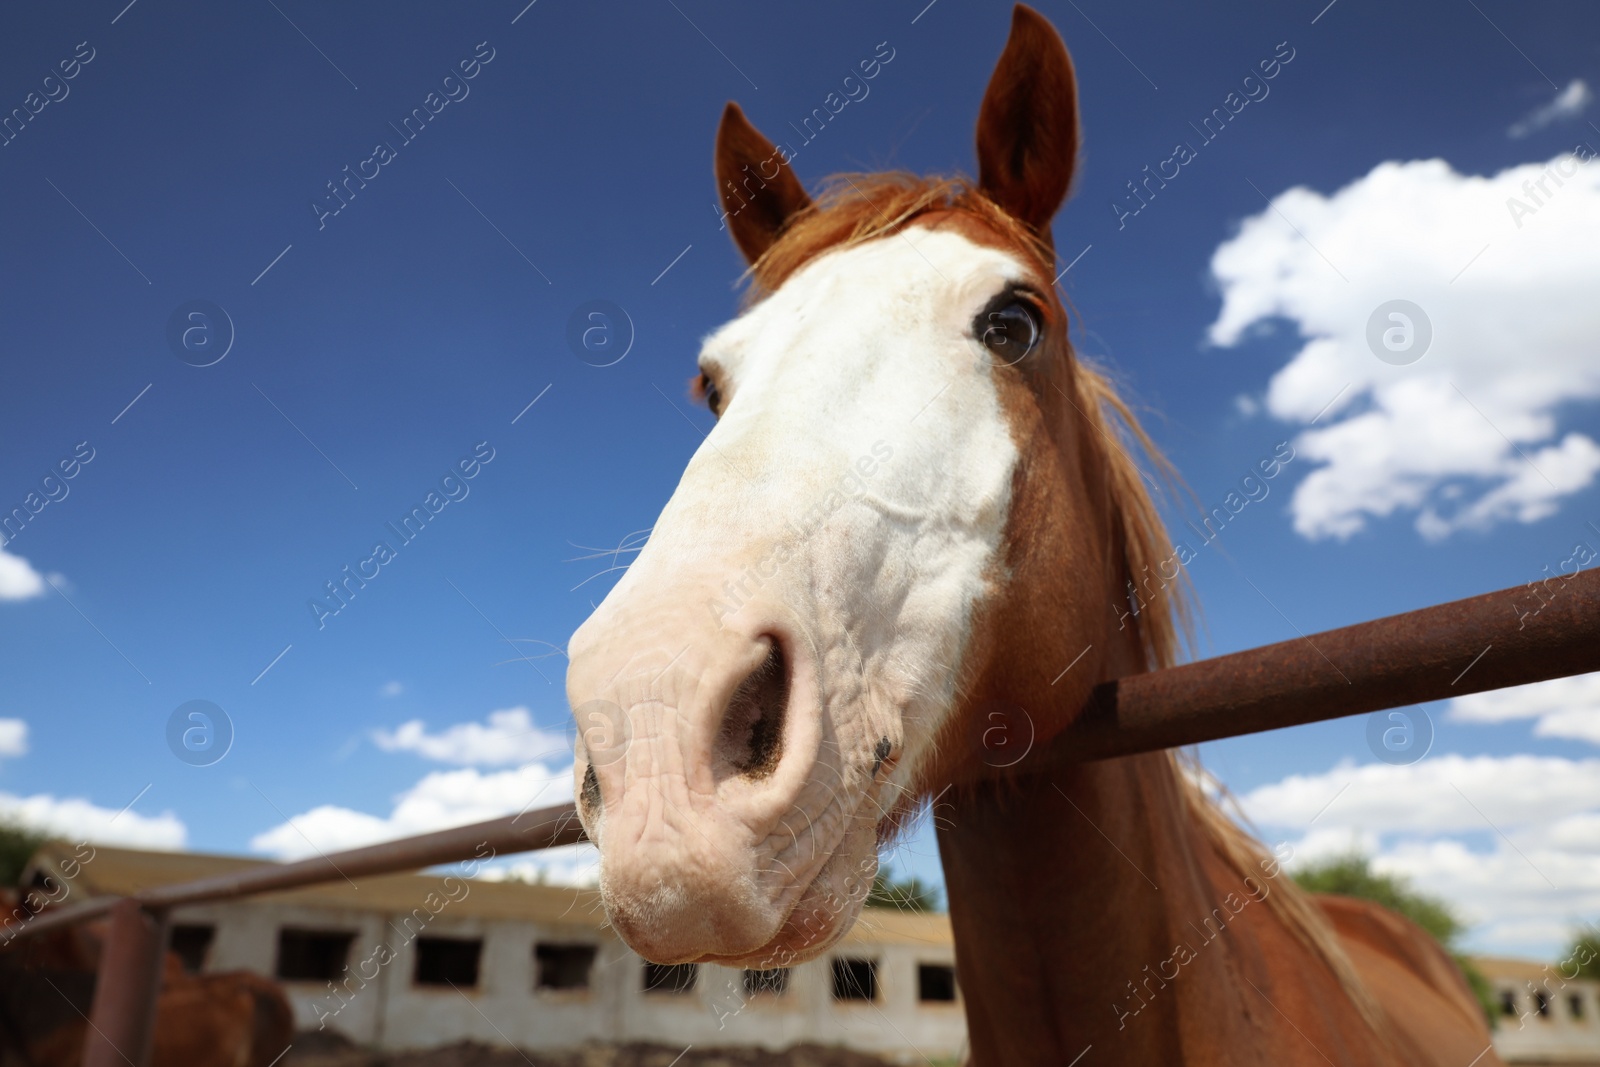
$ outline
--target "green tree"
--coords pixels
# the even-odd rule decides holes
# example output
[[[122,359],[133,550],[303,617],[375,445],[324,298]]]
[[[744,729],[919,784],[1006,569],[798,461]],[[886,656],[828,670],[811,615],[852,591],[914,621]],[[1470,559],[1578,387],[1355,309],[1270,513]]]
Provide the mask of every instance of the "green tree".
[[[35,852],[48,840],[48,836],[13,822],[0,822],[0,886],[13,887],[18,885],[25,865]]]
[[[1373,872],[1369,857],[1357,851],[1306,865],[1293,875],[1296,882],[1310,892],[1335,894],[1371,900],[1410,919],[1439,941],[1456,962],[1480,1003],[1491,1028],[1497,1025],[1498,1016],[1492,990],[1486,978],[1456,946],[1467,925],[1444,900],[1419,892],[1404,877]]]
[[[1591,930],[1576,933],[1573,940],[1559,967],[1562,977],[1583,977],[1600,981],[1600,935]],[[1568,974],[1576,967],[1576,975]]]
[[[1354,852],[1309,864],[1294,874],[1295,881],[1308,891],[1364,898],[1380,904],[1407,917],[1426,930],[1446,947],[1450,947],[1467,928],[1445,902],[1417,891],[1404,878],[1372,872],[1369,857]]]
[[[895,878],[880,869],[876,876],[871,890],[864,903],[864,907],[891,908],[903,911],[924,912],[935,912],[939,910],[939,891],[932,885],[915,876],[904,878]]]

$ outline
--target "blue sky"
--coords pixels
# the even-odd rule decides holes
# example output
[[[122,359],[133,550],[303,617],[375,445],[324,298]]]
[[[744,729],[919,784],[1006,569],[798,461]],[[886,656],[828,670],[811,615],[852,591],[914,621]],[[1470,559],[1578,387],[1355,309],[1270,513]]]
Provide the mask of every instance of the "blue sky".
[[[822,105],[860,59],[893,53],[869,87],[797,153],[805,182],[842,170],[971,171],[975,112],[1009,24],[1009,5],[949,0],[728,10],[696,0],[641,4],[312,5],[290,0],[214,5],[113,1],[29,9],[0,40],[0,113],[22,108],[0,147],[6,386],[0,397],[0,508],[58,495],[9,534],[0,566],[0,808],[78,835],[281,856],[434,826],[568,795],[561,646],[617,576],[590,555],[650,526],[711,418],[684,398],[699,338],[734,314],[741,263],[714,212],[711,149],[719,109],[732,97],[774,138]],[[1378,9],[1360,0],[1207,9],[1062,1],[1040,4],[1068,41],[1081,83],[1083,170],[1054,230],[1082,353],[1110,366],[1207,508],[1282,441],[1298,456],[1192,565],[1210,655],[1530,581],[1600,541],[1599,414],[1600,259],[1600,165],[1577,162],[1600,146],[1600,15],[1588,4],[1463,0]],[[1205,759],[1255,813],[1265,835],[1316,853],[1356,840],[1468,911],[1483,949],[1548,955],[1573,921],[1600,919],[1600,691],[1579,685],[1490,704],[1427,707],[1436,732],[1428,759],[1401,768],[1375,762],[1361,717],[1205,747]],[[320,620],[307,605],[473,451],[490,459],[345,608]],[[1359,348],[1370,312],[1393,298],[1423,307],[1434,337],[1419,362],[1394,368]],[[190,767],[167,748],[168,718],[191,699],[223,707],[236,735],[225,759]],[[624,359],[601,368],[567,345],[569,317],[595,299],[623,308],[634,337]],[[168,320],[194,300],[223,308],[235,334],[224,358],[175,355]],[[335,215],[326,185],[366,165],[380,140],[395,152]],[[1174,158],[1176,141],[1191,155],[1135,215],[1126,185]],[[891,862],[936,877],[931,836],[918,835]],[[1535,199],[1520,188],[1566,158],[1572,173]],[[408,141],[395,127],[432,95],[438,112]],[[1210,141],[1197,126],[1218,107],[1230,118]],[[1483,810],[1447,809],[1446,784]],[[1270,82],[1244,79],[1285,55]],[[75,476],[42,487],[64,460]]]

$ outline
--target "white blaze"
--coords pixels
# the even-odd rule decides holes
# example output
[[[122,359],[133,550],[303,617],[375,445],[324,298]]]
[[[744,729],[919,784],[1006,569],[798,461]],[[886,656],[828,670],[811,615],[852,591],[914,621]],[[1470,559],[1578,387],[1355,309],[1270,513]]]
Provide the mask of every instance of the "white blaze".
[[[826,926],[799,958],[812,956],[849,928],[875,870],[877,826],[912,780],[952,702],[976,607],[998,577],[1017,454],[994,375],[1000,372],[972,328],[987,303],[1026,272],[1015,257],[952,232],[914,228],[817,257],[763,302],[707,339],[700,361],[724,395],[723,416],[696,452],[637,560],[571,642],[569,693],[575,708],[595,699],[619,707],[631,736],[624,755],[596,754],[603,805],[584,814],[603,851],[601,884],[614,920],[665,956],[707,939],[741,944],[789,916],[825,914]],[[783,650],[790,684],[781,755],[762,775],[724,773],[717,762],[718,731],[732,688],[761,662],[772,636]],[[889,739],[893,767],[880,772],[873,757]]]

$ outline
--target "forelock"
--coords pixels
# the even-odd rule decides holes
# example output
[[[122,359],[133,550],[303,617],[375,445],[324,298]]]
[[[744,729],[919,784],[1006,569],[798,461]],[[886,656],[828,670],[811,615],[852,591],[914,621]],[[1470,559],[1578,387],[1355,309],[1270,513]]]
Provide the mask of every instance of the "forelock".
[[[788,222],[780,236],[748,270],[752,283],[745,300],[753,304],[773,292],[803,266],[823,253],[898,232],[933,215],[952,215],[952,223],[984,243],[992,243],[1014,253],[1045,278],[1050,278],[1054,255],[1050,242],[1010,215],[963,178],[926,178],[899,171],[875,174],[841,174],[828,179],[811,205]]]

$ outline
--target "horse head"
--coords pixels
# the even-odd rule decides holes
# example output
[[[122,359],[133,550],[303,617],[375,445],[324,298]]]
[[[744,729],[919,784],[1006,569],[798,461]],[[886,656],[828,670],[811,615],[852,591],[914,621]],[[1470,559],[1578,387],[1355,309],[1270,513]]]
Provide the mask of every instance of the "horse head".
[[[841,177],[812,200],[794,176],[786,157],[729,103],[718,131],[715,165],[729,230],[753,270],[752,302],[703,343],[696,389],[717,416],[634,564],[570,641],[569,698],[578,721],[577,808],[601,855],[601,892],[613,926],[648,959],[776,968],[815,957],[850,929],[874,878],[878,848],[927,797],[984,757],[973,727],[990,712],[1017,729],[1027,709],[1076,708],[1118,653],[1098,639],[1126,582],[1131,535],[1107,500],[1142,492],[1130,464],[1108,463],[1104,381],[1070,356],[1066,310],[1055,294],[1050,222],[1069,188],[1079,146],[1075,78],[1064,44],[1043,17],[1020,5],[977,120],[977,183],[886,175]]]

